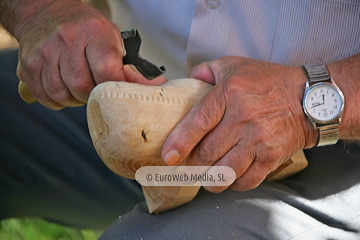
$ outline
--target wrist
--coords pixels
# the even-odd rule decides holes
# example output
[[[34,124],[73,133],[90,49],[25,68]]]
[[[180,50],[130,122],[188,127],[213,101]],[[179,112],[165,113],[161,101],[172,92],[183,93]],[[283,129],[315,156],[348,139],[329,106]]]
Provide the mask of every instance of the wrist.
[[[314,147],[317,143],[318,137],[318,131],[313,127],[312,123],[305,113],[303,109],[302,104],[304,96],[306,83],[308,81],[308,77],[303,69],[299,67],[294,67],[294,71],[296,69],[291,75],[292,75],[294,85],[291,88],[293,92],[291,96],[296,96],[295,101],[295,108],[294,112],[297,112],[297,121],[299,125],[299,129],[304,137],[304,141],[302,147],[306,149]]]
[[[305,91],[305,84],[304,82],[302,90],[301,103],[301,121],[300,121],[304,130],[305,140],[305,144],[303,148],[306,149],[312,148],[317,146],[319,138],[319,132],[318,130],[314,128],[313,124],[309,118],[306,115],[302,106],[302,103]],[[304,72],[304,75],[306,79],[306,81],[308,80]]]
[[[4,17],[0,19],[3,26],[16,38],[18,39],[19,35],[19,29],[33,18],[34,15],[38,12],[45,6],[54,1],[50,0],[30,1],[13,0],[13,1],[4,2],[1,6],[3,9],[2,14]]]
[[[345,100],[344,113],[343,111],[342,120],[339,129],[339,139],[344,139],[351,140],[360,139],[360,119],[358,107],[358,103],[360,102],[360,81],[357,81],[359,75],[360,63],[360,56],[359,54],[352,57],[328,64],[327,65],[328,70],[330,75],[344,94]]]
[[[14,9],[12,12],[13,17],[12,18],[13,22],[8,30],[13,34],[16,39],[20,42],[22,38],[27,38],[28,36],[24,37],[27,31],[33,28],[30,23],[38,24],[44,21],[46,21],[44,13],[49,14],[50,22],[54,15],[59,14],[59,12],[63,12],[63,8],[68,5],[79,4],[83,4],[81,0],[42,0],[40,1],[15,1],[18,3],[14,5]]]

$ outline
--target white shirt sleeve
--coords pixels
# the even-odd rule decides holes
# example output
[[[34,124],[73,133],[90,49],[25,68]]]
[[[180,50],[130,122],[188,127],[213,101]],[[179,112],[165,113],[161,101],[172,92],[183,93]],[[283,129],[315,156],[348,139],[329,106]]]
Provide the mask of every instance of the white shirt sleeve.
[[[159,65],[163,65],[168,69],[167,78],[172,79],[184,77],[192,67],[202,62],[216,59],[220,57],[229,55],[253,58],[288,65],[298,65],[316,62],[329,62],[353,55],[360,51],[360,0],[354,0],[244,0],[183,0],[179,1],[157,0],[146,1],[142,0],[130,0],[126,1],[108,0],[112,13],[112,20],[123,30],[130,28],[138,28],[143,41],[141,53],[143,57]]]

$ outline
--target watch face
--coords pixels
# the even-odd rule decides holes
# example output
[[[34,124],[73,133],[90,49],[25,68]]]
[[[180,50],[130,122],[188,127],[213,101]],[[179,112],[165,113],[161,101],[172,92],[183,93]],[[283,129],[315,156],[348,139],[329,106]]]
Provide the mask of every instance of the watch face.
[[[328,83],[316,83],[308,90],[306,95],[305,95],[303,104],[306,114],[317,123],[328,123],[338,118],[341,114],[343,110],[344,102],[344,98],[342,93],[340,89],[333,85]]]

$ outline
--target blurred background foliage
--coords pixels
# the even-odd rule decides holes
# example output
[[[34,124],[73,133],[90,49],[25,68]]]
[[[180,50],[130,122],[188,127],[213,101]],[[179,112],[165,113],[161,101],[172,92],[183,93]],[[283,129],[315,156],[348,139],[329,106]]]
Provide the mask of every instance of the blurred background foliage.
[[[79,229],[66,227],[37,218],[33,219],[18,219],[14,218],[14,219],[1,220],[0,231],[0,240],[96,240],[101,235],[102,231],[90,230],[81,230]]]

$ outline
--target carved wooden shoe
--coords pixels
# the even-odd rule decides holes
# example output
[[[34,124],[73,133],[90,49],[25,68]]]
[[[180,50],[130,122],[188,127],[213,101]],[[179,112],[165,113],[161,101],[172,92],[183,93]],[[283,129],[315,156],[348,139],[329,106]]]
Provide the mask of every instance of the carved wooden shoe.
[[[115,173],[124,177],[134,179],[136,171],[143,166],[158,166],[165,165],[161,157],[161,149],[167,137],[174,128],[189,111],[195,103],[201,99],[213,86],[197,79],[179,79],[170,81],[161,86],[148,86],[124,82],[108,82],[98,85],[92,92],[88,100],[87,115],[90,134],[94,145],[103,162]],[[164,211],[183,204],[192,200],[198,192],[199,186],[187,186],[183,187],[142,187],[150,213]],[[289,160],[281,166],[274,173],[269,175],[269,180],[277,180],[300,171],[308,165],[304,155],[300,152],[297,157]]]

